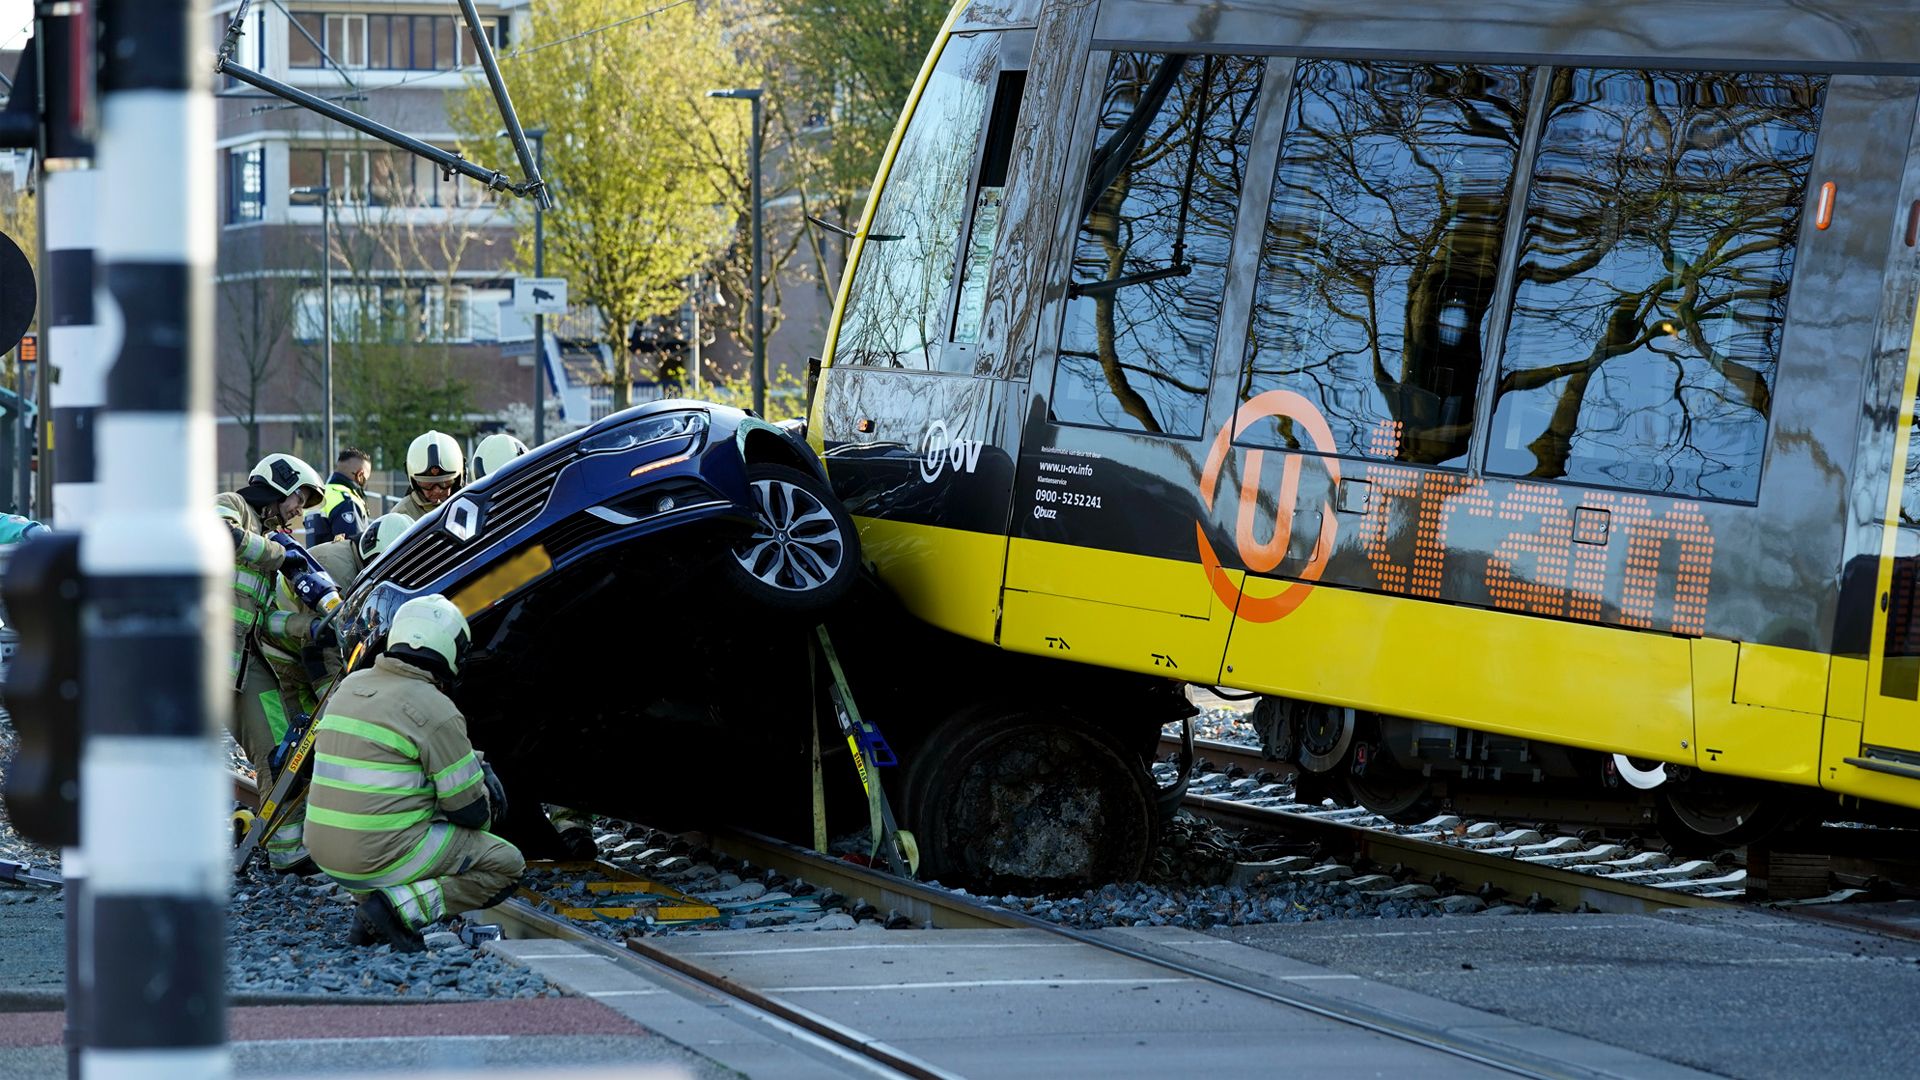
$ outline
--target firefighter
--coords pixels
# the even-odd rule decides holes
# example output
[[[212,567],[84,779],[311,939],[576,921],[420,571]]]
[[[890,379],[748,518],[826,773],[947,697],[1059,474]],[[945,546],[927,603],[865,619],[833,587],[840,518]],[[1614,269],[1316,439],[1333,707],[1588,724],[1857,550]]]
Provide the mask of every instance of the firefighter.
[[[344,666],[336,635],[300,599],[289,580],[282,580],[276,593],[274,609],[265,619],[262,635],[262,653],[274,669],[285,696],[291,699],[300,713],[311,715],[332,685],[339,680]],[[312,548],[309,553],[342,591],[348,590],[363,568],[412,525],[412,520],[394,512],[378,517],[353,539],[336,539]]]
[[[317,471],[300,459],[287,454],[271,454],[251,471],[246,487],[216,496],[216,510],[229,528],[234,542],[236,567],[233,588],[233,647],[229,672],[237,695],[230,729],[254,769],[263,791],[274,782],[272,758],[298,708],[290,705],[275,672],[261,651],[266,617],[274,603],[275,577],[282,574],[314,586],[305,564],[289,554],[292,539],[274,531],[300,519],[301,512],[321,502],[322,486]],[[283,872],[312,872],[302,841],[301,807],[294,801],[285,822],[267,843],[270,865]]]
[[[464,456],[457,440],[442,432],[428,431],[415,439],[410,445],[406,457],[410,481],[408,496],[394,507],[394,511],[416,520],[443,504],[461,484],[464,466]]]
[[[490,435],[481,440],[475,449],[471,461],[469,482],[474,482],[496,471],[507,462],[528,452],[526,445],[512,435],[503,432]]]
[[[304,524],[309,549],[333,539],[358,537],[368,520],[365,499],[365,487],[371,471],[370,459],[364,451],[349,446],[339,454],[334,471],[326,484],[320,506],[306,516]]]
[[[499,903],[513,893],[526,862],[517,848],[485,831],[506,815],[506,797],[491,769],[470,746],[463,716],[445,693],[457,676],[471,637],[468,624],[456,606],[441,595],[428,595],[405,601],[393,615],[384,652],[368,667],[344,678],[318,720],[307,835],[316,863],[360,899],[349,941],[360,946],[383,940],[402,953],[422,951],[421,929],[439,919]]]

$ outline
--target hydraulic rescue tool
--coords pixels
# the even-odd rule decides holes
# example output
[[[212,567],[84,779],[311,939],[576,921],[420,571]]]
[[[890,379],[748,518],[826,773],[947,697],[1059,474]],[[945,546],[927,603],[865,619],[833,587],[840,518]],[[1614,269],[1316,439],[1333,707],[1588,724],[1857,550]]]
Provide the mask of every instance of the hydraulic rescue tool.
[[[826,627],[816,627],[816,636],[832,677],[827,693],[842,734],[846,739],[859,777],[868,799],[872,845],[868,861],[875,860],[883,848],[894,873],[911,878],[918,868],[919,853],[912,833],[899,828],[884,791],[878,769],[897,765],[898,759],[879,730],[861,717]]]

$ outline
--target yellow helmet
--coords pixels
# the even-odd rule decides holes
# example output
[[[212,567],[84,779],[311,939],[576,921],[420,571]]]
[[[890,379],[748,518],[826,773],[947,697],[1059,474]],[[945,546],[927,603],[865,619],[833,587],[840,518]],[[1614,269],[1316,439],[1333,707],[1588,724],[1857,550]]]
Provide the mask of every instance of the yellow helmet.
[[[480,441],[473,454],[471,464],[471,480],[476,481],[496,471],[508,461],[528,452],[526,445],[512,435],[502,432],[490,435]]]
[[[412,598],[400,605],[387,632],[386,654],[427,670],[445,683],[455,675],[470,643],[471,633],[466,619],[452,602],[438,593]]]
[[[415,482],[433,482],[450,475],[457,488],[464,469],[464,457],[459,442],[448,434],[431,430],[417,437],[410,445],[406,456],[408,473]]]
[[[249,482],[263,483],[283,496],[291,495],[298,489],[305,489],[304,508],[310,508],[319,505],[324,496],[323,484],[317,470],[302,460],[289,454],[274,453],[260,460],[249,474]]]
[[[371,521],[355,541],[363,561],[372,562],[412,526],[415,520],[402,513],[387,513]]]

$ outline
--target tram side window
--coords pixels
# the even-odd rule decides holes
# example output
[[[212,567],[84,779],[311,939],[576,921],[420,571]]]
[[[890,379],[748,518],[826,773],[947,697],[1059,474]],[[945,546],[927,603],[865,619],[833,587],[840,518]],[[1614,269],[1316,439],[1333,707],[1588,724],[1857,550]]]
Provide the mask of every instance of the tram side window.
[[[1920,396],[1908,404],[1911,415],[1894,544],[1880,690],[1881,695],[1909,700],[1920,699]]]
[[[1263,64],[1259,59],[1224,56],[1121,53],[1114,56],[1106,83],[1073,252],[1072,278],[1051,399],[1055,421],[1183,436],[1200,435],[1238,199],[1241,191]]]
[[[1691,497],[1750,502],[1757,497],[1792,270],[1826,80],[1812,75],[1568,69],[1556,73],[1526,212],[1521,260],[1498,384],[1487,470],[1504,475],[1551,478]]]
[[[1527,103],[1530,71],[1523,67],[1302,61],[1297,69],[1262,247],[1242,398],[1282,388],[1304,396],[1327,420],[1334,446],[1314,447],[1286,417],[1268,417],[1236,436],[1241,442],[1465,467],[1475,404]]]
[[[949,39],[915,109],[886,180],[850,288],[835,351],[835,363],[930,370],[947,327],[949,291],[954,277],[973,164],[999,71],[995,34],[957,35]]]

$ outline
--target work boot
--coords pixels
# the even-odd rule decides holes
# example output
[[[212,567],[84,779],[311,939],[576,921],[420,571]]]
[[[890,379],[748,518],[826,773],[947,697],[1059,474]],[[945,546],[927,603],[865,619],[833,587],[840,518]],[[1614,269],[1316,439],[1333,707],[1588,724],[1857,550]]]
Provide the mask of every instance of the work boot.
[[[600,852],[591,829],[583,826],[574,826],[559,832],[559,840],[564,857],[567,861],[593,861],[599,858]]]
[[[389,944],[395,952],[423,952],[425,948],[421,935],[410,927],[394,908],[387,896],[376,890],[362,900],[355,910],[356,928],[361,930],[370,942],[383,941]]]
[[[321,868],[315,863],[311,857],[302,857],[299,861],[284,867],[277,866],[272,868],[276,874],[304,877],[321,873]]]

